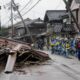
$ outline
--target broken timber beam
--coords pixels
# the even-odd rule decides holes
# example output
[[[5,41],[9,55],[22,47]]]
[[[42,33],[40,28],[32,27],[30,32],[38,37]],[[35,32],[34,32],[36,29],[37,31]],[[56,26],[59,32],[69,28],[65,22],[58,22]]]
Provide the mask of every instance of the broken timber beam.
[[[15,51],[18,51],[21,47],[23,45],[19,44],[11,51],[12,55],[9,55],[8,58],[5,70],[5,73],[11,73],[13,71],[16,60],[17,56],[17,52]]]
[[[1,47],[0,51],[1,51],[3,55],[7,55],[8,57],[5,69],[5,73],[9,73],[13,72],[14,66],[17,60],[18,61],[19,60],[25,62],[26,61],[30,61],[30,59],[33,63],[33,61],[37,62],[34,60],[37,60],[42,61],[50,59],[48,55],[49,54],[47,54],[43,52],[32,49],[32,47],[27,43],[19,41],[9,39],[1,37],[0,38],[0,47]],[[3,57],[5,58],[6,57],[4,56],[0,58],[4,58]]]

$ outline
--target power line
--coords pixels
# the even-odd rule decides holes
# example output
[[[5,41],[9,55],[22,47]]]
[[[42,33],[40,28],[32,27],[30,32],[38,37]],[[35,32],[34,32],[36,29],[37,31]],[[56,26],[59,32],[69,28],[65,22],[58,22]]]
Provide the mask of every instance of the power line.
[[[27,3],[19,12],[21,12],[29,5],[32,0],[29,0]],[[14,17],[18,15],[16,14],[15,14]]]
[[[25,32],[25,34],[28,33],[33,43],[33,39],[32,36],[28,27],[26,27],[26,25],[23,19],[23,18],[20,13],[18,9],[17,8],[16,4],[15,4],[14,0],[12,0],[13,3],[16,8],[17,11],[21,19],[24,26]]]
[[[20,12],[26,8],[32,0],[29,0],[27,4],[20,10]]]
[[[33,9],[41,0],[38,0],[29,10],[22,15],[23,17],[25,15]],[[7,23],[11,20],[11,16],[10,19],[5,23]],[[28,1],[28,3],[29,3],[29,2]]]
[[[25,15],[33,9],[41,0],[38,0],[31,8],[22,15],[23,17]]]
[[[20,12],[26,8],[32,0],[29,0],[27,4],[20,10]],[[11,19],[11,17],[9,17],[9,20],[4,24],[7,24]]]

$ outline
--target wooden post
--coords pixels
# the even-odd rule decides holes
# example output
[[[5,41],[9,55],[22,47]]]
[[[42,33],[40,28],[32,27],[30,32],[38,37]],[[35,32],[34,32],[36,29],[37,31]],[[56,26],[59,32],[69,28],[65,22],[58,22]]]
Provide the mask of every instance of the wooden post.
[[[12,54],[14,55],[9,55],[8,58],[7,65],[6,63],[5,73],[11,73],[12,72],[16,61],[17,53]]]
[[[13,72],[14,66],[16,61],[17,55],[17,50],[18,52],[21,47],[21,44],[19,44],[13,49],[12,49],[11,53],[13,53],[13,54],[8,56],[8,59],[5,70],[5,73],[9,73]]]

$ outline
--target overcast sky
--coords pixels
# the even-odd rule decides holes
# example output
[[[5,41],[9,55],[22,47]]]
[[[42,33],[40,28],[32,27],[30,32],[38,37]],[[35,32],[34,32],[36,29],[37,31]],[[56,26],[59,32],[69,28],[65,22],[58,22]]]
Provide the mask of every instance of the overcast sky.
[[[23,19],[30,17],[28,18],[35,19],[39,17],[42,19],[44,19],[44,17],[46,10],[64,10],[65,9],[65,5],[63,1],[64,0],[41,0],[32,10],[22,17],[25,18]],[[2,8],[0,12],[1,17],[2,25],[6,25],[4,24],[9,20],[10,14],[10,10],[6,10],[8,9],[4,7],[7,7],[7,4],[11,1],[9,0],[0,0],[0,4],[2,7]],[[28,0],[13,0],[16,2],[14,3],[19,3],[20,6],[19,9],[20,10],[30,1]],[[34,5],[38,0],[31,0],[31,1],[27,7],[23,10],[21,12],[22,15]],[[16,22],[20,20],[21,19],[18,19],[20,18],[16,19],[15,23]],[[9,23],[5,24],[8,25],[8,24]],[[14,16],[16,13],[15,11],[15,13]]]

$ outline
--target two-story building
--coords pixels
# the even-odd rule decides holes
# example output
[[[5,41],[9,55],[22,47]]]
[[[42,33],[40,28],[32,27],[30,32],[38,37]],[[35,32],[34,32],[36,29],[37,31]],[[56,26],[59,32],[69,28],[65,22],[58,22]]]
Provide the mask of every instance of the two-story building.
[[[46,26],[43,21],[43,20],[40,19],[40,18],[32,20],[28,18],[29,19],[25,19],[24,21],[26,26],[26,31],[28,26],[28,29],[30,33],[25,34],[25,29],[22,22],[19,22],[14,25],[14,37],[12,38],[19,40],[26,41],[27,42],[31,42],[30,35],[31,34],[34,41],[35,41],[36,37],[41,34],[46,32]],[[11,28],[12,29],[10,26],[9,31],[11,37],[12,32]]]
[[[51,38],[54,38],[59,39],[68,37],[68,38],[72,36],[72,35],[75,31],[73,27],[71,26],[74,26],[70,24],[69,20],[69,16],[66,10],[50,10],[46,11],[46,13],[44,19],[45,24],[46,22],[47,28],[47,35],[49,35],[47,38],[47,44],[49,42]]]
[[[67,33],[68,35],[73,32],[73,30],[70,24],[69,24],[69,17],[67,13],[66,10],[48,10],[48,11],[47,10],[44,18],[44,21],[46,24],[47,25],[47,32],[48,34],[56,35],[56,37],[60,37],[60,36],[66,36]],[[69,34],[68,34],[69,33]]]
[[[69,6],[73,15],[73,16],[75,20],[74,21],[71,15],[71,21],[73,25],[73,29],[74,27],[76,32],[77,32],[75,36],[78,37],[78,35],[80,32],[80,0],[68,0],[68,5],[66,6]],[[71,14],[71,13],[70,12],[70,14]],[[76,26],[76,24],[77,24],[77,25]]]

